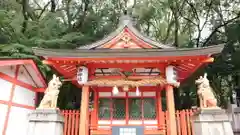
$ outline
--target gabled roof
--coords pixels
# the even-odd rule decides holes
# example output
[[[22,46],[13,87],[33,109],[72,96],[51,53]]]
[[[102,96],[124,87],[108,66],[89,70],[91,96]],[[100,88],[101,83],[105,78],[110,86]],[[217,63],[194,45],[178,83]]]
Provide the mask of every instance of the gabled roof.
[[[107,36],[103,38],[103,39],[91,44],[78,47],[78,49],[90,49],[103,48],[107,48],[109,47],[104,47],[105,45],[110,43],[111,41],[115,40],[119,40],[119,38],[118,38],[121,34],[123,35],[126,33],[130,33],[133,40],[134,37],[136,41],[137,40],[139,41],[138,44],[138,45],[143,44],[149,45],[148,46],[147,48],[154,48],[163,49],[170,48],[174,48],[174,47],[169,45],[165,45],[156,41],[153,40],[148,37],[147,37],[138,31],[134,26],[132,18],[127,15],[125,15],[120,18],[120,22],[118,28],[113,32]],[[145,49],[145,47],[140,47],[144,49]],[[115,44],[117,43],[112,43]]]
[[[44,77],[37,66],[35,62],[31,59],[13,59],[3,58],[5,59],[0,59],[0,68],[2,69],[4,67],[14,66],[19,65],[22,71],[22,73],[26,73],[26,77],[29,77],[31,81],[30,81],[26,83],[31,83],[32,80],[32,84],[31,85],[37,89],[38,88],[42,88],[44,89],[39,89],[38,92],[43,91],[44,91],[47,86],[46,81]],[[26,80],[20,80],[23,82]]]

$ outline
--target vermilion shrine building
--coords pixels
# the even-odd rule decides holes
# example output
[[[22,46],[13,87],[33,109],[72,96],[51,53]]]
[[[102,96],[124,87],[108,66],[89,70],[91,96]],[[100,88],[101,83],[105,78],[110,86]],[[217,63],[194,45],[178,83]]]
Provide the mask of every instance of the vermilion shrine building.
[[[205,48],[183,48],[179,49],[174,47],[162,44],[144,36],[135,29],[132,21],[129,16],[123,16],[120,20],[119,26],[117,30],[104,38],[104,39],[89,45],[82,46],[74,50],[33,48],[35,54],[44,58],[44,63],[51,65],[57,71],[67,80],[72,81],[72,83],[82,89],[81,109],[80,120],[80,128],[79,135],[86,135],[90,132],[91,135],[104,134],[108,135],[116,133],[122,135],[127,132],[138,132],[133,126],[141,127],[144,134],[159,134],[163,133],[165,124],[162,120],[162,98],[161,91],[166,90],[166,102],[167,106],[170,131],[171,135],[177,135],[176,127],[175,108],[173,91],[174,83],[169,83],[168,77],[173,80],[175,75],[177,77],[175,81],[181,83],[200,67],[205,65],[210,62],[213,62],[213,55],[221,52],[224,45],[218,45]],[[80,66],[85,66],[88,70],[87,83],[79,84],[76,77]],[[90,92],[94,93],[94,102],[92,112],[89,111],[89,98]],[[170,67],[173,72],[169,74],[167,70]],[[116,127],[129,128],[128,130],[121,129]],[[90,112],[92,115],[88,118]]]

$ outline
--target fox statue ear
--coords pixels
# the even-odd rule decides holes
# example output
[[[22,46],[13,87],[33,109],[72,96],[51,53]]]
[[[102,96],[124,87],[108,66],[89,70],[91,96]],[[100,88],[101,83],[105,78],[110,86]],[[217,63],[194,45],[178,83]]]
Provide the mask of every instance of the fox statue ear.
[[[60,83],[61,81],[60,77],[57,77],[57,79]]]
[[[204,78],[207,78],[207,73],[204,73]]]
[[[53,79],[56,79],[57,78],[55,74],[53,74]]]

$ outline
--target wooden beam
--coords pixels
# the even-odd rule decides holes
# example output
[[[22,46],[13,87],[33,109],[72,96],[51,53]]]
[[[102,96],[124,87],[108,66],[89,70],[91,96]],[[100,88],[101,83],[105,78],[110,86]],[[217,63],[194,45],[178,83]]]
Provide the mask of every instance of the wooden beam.
[[[119,60],[156,60],[160,61],[164,63],[169,62],[175,62],[185,60],[196,61],[198,59],[200,60],[207,57],[206,55],[200,55],[196,56],[162,56],[146,57],[142,57],[138,56],[134,57],[127,57],[129,56],[123,57],[124,56],[118,57],[83,57],[85,58],[77,57],[54,57],[48,58],[48,60],[53,61],[59,61],[59,63],[63,62],[65,61],[66,63],[70,61],[87,62],[92,61],[96,61],[96,62],[112,60],[116,61]],[[73,63],[75,62],[71,62]]]
[[[210,58],[207,58],[201,62],[207,63],[211,63],[214,62],[214,58],[212,57],[208,57]]]
[[[153,91],[151,92],[156,92],[156,87],[158,92],[159,91],[163,90],[163,88],[158,86],[140,86],[139,88],[140,92],[146,91],[148,92]],[[106,87],[106,86],[104,87],[92,86],[93,89],[96,89],[96,91],[101,92],[112,92],[113,87]],[[136,88],[132,88],[130,87],[128,91],[129,92],[136,92]],[[118,87],[119,91],[122,92],[123,92],[122,87]]]
[[[143,48],[152,48],[152,46],[145,42],[141,39],[140,39],[137,37],[136,36],[133,32],[130,32],[132,31],[127,28],[125,28],[125,31],[130,35],[131,39],[137,43],[137,45],[138,45]]]
[[[91,75],[89,76],[89,80],[107,79],[116,80],[123,79],[136,80],[149,79],[159,77],[159,75],[150,75],[152,76],[146,75],[138,75],[128,76],[127,78],[123,76],[118,75],[110,76],[98,76]],[[62,81],[76,81],[76,76],[72,77],[74,78],[66,78]]]
[[[57,72],[64,76],[64,78],[72,78],[73,76],[73,74],[71,74],[65,71],[61,68],[60,69],[60,65],[59,64],[55,64],[55,62],[52,66]],[[76,80],[69,80],[72,81],[73,84],[79,88],[80,88],[80,86],[77,82]]]
[[[121,68],[125,69],[125,68],[129,69],[138,68],[159,68],[161,70],[162,67],[166,66],[167,63],[153,62],[137,63],[119,63],[115,62],[115,63],[108,62],[104,63],[102,62],[96,63],[93,62],[85,64],[90,68]],[[71,63],[67,61],[65,62],[61,61],[57,63],[55,60],[43,60],[45,61],[44,63],[51,65],[59,64],[61,68],[67,67],[66,68],[69,66],[73,66],[82,65],[75,62],[76,63]],[[64,66],[65,65],[67,66]]]
[[[44,87],[40,88],[36,88],[36,90],[35,88],[36,92],[44,92],[47,88],[48,87]]]
[[[32,61],[31,63],[32,60],[1,60],[0,62],[0,66],[6,66],[19,65],[32,64]]]
[[[0,73],[0,78],[12,83],[16,85],[18,85],[24,88],[26,88],[32,91],[36,92],[36,90],[37,88],[31,85],[20,80],[14,78],[1,72]],[[20,65],[17,65],[18,68]]]
[[[160,62],[150,63],[152,62],[146,63],[101,63],[102,59],[98,63],[90,62],[92,63],[87,63],[87,65],[90,69],[95,68],[93,69],[100,68],[120,68],[125,71],[130,71],[135,68],[156,68],[160,70],[161,74],[164,78],[165,67],[170,63],[166,62],[164,62],[158,63]],[[55,69],[65,77],[65,81],[72,81],[75,85],[79,87],[80,86],[76,81],[76,72],[75,67],[73,71],[69,72],[68,72],[63,69],[69,68],[69,66],[77,66],[79,62],[78,63],[78,58],[65,60],[63,60],[68,58],[59,59],[59,60],[52,59],[47,60]],[[211,61],[213,61],[213,58],[204,56],[206,57],[195,57],[189,62],[188,60],[187,63],[191,63],[195,65],[195,67],[192,67],[188,69],[186,68],[185,67],[183,71],[183,67],[181,65],[185,63],[186,61],[182,59],[176,62],[180,62],[178,68],[180,72],[179,73],[179,81],[183,81],[185,79],[200,66]],[[96,77],[93,73],[89,73],[89,80],[93,80],[97,78],[106,79],[123,79],[123,77],[121,76],[102,76]],[[152,77],[146,76],[132,76],[134,77],[128,77],[131,79],[135,79],[150,78]],[[68,66],[64,67],[63,63]],[[120,59],[114,58],[115,60],[119,60]],[[152,59],[150,57],[148,60]],[[180,58],[184,58],[186,57],[182,57]],[[75,62],[72,61],[75,60]],[[95,71],[96,70],[92,71],[95,72]]]
[[[117,79],[115,80],[122,79],[136,80],[149,79],[159,77],[159,75],[151,75],[153,76],[145,75],[140,75],[128,76],[127,78],[123,76],[118,75],[112,76],[94,76],[93,75],[89,76],[90,81],[91,80],[104,79],[114,79],[112,80]]]
[[[81,112],[80,115],[80,120],[79,131],[79,135],[88,135],[89,125],[89,109],[88,111],[89,107],[88,108],[89,100],[89,86],[83,86],[82,89],[81,107],[80,112]]]

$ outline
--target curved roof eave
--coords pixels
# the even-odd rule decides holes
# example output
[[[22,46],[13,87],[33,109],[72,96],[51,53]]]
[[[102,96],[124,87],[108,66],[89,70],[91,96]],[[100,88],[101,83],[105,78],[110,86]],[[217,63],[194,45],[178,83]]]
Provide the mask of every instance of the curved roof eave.
[[[116,30],[107,36],[103,38],[104,39],[98,41],[91,44],[86,45],[78,47],[77,49],[93,49],[100,46],[105,44],[110,41],[124,30],[125,27],[129,28],[130,31],[137,37],[155,48],[163,48],[161,49],[170,48],[176,48],[174,47],[169,45],[165,45],[156,41],[155,41],[139,32],[133,25],[133,22],[132,22],[130,17],[128,16],[123,16],[119,26]]]
[[[36,48],[32,48],[35,55],[39,56],[59,58],[63,57],[72,58],[105,58],[114,56],[119,58],[128,57],[134,58],[137,57],[154,57],[183,56],[198,56],[203,55],[210,56],[215,54],[219,54],[223,50],[224,46],[224,44],[218,44],[220,45],[208,46],[210,47],[196,48],[178,48],[160,49],[156,48],[152,49],[126,49],[128,50],[122,49],[106,49],[108,50],[102,49],[91,50],[83,49],[76,50],[66,49],[52,49]]]

